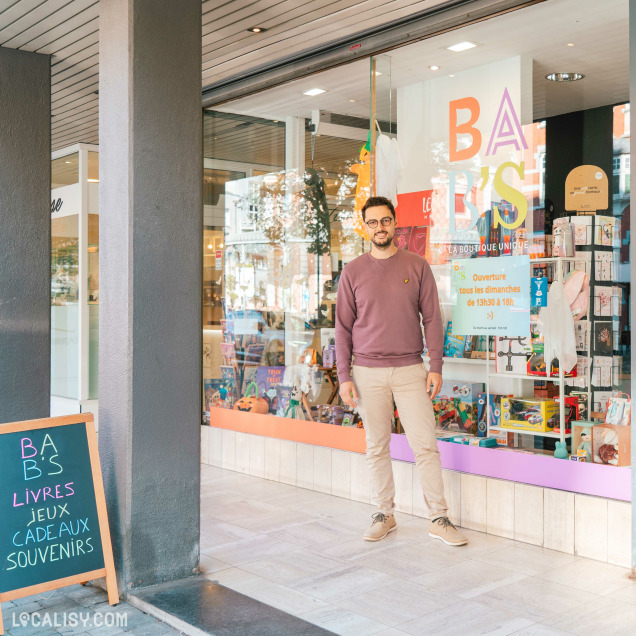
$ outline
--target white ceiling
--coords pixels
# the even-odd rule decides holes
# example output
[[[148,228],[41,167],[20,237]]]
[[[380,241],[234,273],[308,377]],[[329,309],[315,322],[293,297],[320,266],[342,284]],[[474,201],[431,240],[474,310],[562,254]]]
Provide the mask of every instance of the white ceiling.
[[[440,50],[446,39],[429,40],[416,45],[416,56],[402,50],[392,51],[393,87],[426,75],[428,64],[438,63],[446,73],[518,53],[529,53],[538,61],[535,85],[535,116],[570,109],[627,99],[627,0],[550,0],[546,3],[462,30],[462,37],[475,37],[485,45],[471,53],[456,55]],[[340,39],[444,3],[439,0],[207,0],[202,2],[203,31],[202,86],[242,73],[251,68]],[[95,0],[0,0],[0,46],[52,55],[52,134],[53,150],[79,142],[98,144],[98,97],[99,1]],[[322,96],[319,107],[363,116],[367,111],[368,86],[365,75],[368,62],[363,61],[329,73],[330,93]],[[304,116],[309,116],[312,106],[296,92],[324,78],[316,77],[281,88],[271,100],[286,114],[293,114],[285,104]],[[585,81],[573,86],[546,86],[538,79],[558,62],[588,75]],[[262,94],[244,102],[261,115],[267,110]],[[269,30],[257,35],[246,32],[249,26],[263,26]],[[573,39],[578,46],[565,50],[565,40]],[[448,35],[450,42],[457,41],[457,32]]]
[[[202,87],[257,66],[352,35],[366,29],[399,19],[440,4],[440,0],[203,0],[202,5]],[[99,2],[95,0],[0,0],[0,46],[52,55],[52,146],[54,150],[79,142],[98,144],[98,136]],[[267,31],[261,34],[248,33],[247,29],[253,26],[265,27]]]
[[[517,55],[526,55],[534,60],[533,83],[533,118],[537,120],[545,117],[629,100],[628,15],[628,0],[553,0],[388,52],[392,88],[462,71]],[[310,117],[313,109],[320,109],[335,113],[367,117],[369,112],[369,60],[359,61],[229,103],[222,110],[282,120],[286,115]],[[572,83],[557,83],[546,80],[545,75],[555,71],[584,73],[585,79]],[[481,46],[462,53],[454,53],[444,48],[464,40],[473,41]],[[316,87],[326,89],[327,93],[314,97],[303,96],[303,91]],[[378,85],[386,82],[385,76],[377,76]],[[435,72],[428,68],[436,64],[441,68]]]

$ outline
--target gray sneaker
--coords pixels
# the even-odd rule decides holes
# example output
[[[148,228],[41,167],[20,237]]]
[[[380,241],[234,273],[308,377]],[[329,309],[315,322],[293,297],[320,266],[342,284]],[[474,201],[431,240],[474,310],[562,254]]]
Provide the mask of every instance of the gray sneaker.
[[[364,541],[378,541],[386,537],[391,532],[397,529],[397,525],[393,514],[388,515],[378,512],[372,515],[373,520],[372,525],[367,530],[364,535]]]
[[[439,539],[449,546],[459,546],[467,544],[468,542],[467,538],[459,531],[449,519],[448,517],[440,517],[430,522],[429,536]]]

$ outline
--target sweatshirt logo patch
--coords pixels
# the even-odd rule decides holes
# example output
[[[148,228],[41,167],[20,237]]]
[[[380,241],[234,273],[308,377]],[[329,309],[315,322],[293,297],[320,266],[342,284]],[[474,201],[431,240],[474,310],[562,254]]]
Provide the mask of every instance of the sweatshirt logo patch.
[[[406,285],[409,281],[409,280],[408,278],[404,278],[404,282]]]

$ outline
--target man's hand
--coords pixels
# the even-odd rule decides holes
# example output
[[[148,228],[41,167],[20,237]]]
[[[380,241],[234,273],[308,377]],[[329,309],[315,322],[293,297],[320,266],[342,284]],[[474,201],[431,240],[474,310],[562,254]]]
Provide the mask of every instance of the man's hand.
[[[355,387],[353,381],[346,381],[348,382],[341,383],[339,391],[342,402],[346,405],[352,408],[356,408],[358,400],[358,395]]]
[[[430,394],[431,401],[434,399],[441,389],[442,385],[442,375],[439,373],[429,372],[428,375],[426,385],[426,389]]]

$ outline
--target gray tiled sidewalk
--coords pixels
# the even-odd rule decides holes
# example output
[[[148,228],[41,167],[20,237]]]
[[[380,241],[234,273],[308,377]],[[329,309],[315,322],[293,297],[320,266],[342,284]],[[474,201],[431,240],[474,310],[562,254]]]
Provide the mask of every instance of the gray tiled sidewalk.
[[[24,636],[35,634],[42,636],[57,634],[103,636],[113,636],[119,634],[132,634],[136,636],[151,636],[167,634],[179,634],[180,632],[124,602],[112,608],[108,603],[106,592],[89,584],[85,586],[76,585],[50,592],[2,603],[2,610],[5,633],[12,636]],[[77,621],[77,626],[69,625],[74,614]],[[117,626],[118,615],[120,624],[125,621],[126,626]]]
[[[210,466],[202,466],[201,513],[201,568],[210,579],[343,636],[429,636],[465,636],[476,634],[556,636],[562,634],[635,636],[636,632],[636,581],[630,581],[625,568],[469,530],[469,546],[453,548],[429,537],[427,520],[397,512],[398,530],[375,544],[363,541],[362,534],[374,510],[370,505]]]

